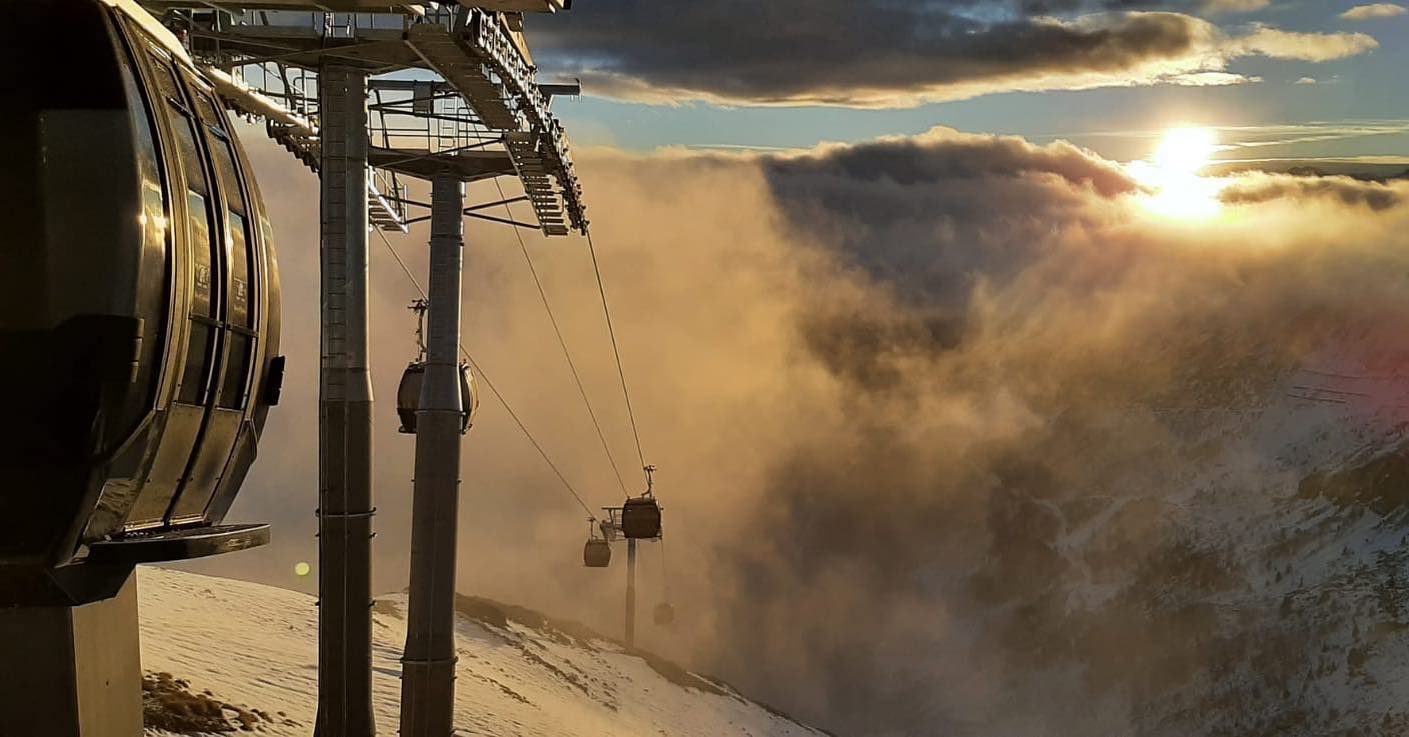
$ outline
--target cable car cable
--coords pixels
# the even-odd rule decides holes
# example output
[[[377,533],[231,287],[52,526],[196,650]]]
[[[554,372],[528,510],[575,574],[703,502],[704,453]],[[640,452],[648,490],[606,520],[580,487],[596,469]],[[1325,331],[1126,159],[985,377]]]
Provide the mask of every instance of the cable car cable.
[[[547,296],[519,228],[515,227],[513,230],[550,322],[573,378],[613,472],[623,493],[629,496],[617,463],[611,451],[603,430],[589,399],[583,382],[573,360]],[[502,202],[507,199],[497,177],[494,181]],[[509,203],[505,201],[503,207],[510,220],[514,220],[514,214]]]
[[[620,354],[618,342],[615,333],[603,280],[591,233],[587,231],[586,236],[589,252],[594,270],[616,363],[638,456],[640,462],[649,482],[649,472],[645,471],[646,465],[640,437]]]
[[[495,386],[486,373],[474,360],[461,343],[458,347],[461,353],[470,364],[492,394],[499,401],[511,418],[565,488],[588,514],[590,519],[596,520],[591,509],[549,456],[542,446],[514,411],[506,399]],[[428,299],[427,293],[396,250],[379,228],[374,230],[400,266],[408,279],[423,298]]]
[[[591,509],[551,459],[538,441],[527,428],[503,396],[494,385],[486,373],[461,345],[461,353],[483,380],[492,393],[500,402],[519,428],[534,447],[545,462],[553,471],[565,488],[588,514],[591,519],[596,519]]]

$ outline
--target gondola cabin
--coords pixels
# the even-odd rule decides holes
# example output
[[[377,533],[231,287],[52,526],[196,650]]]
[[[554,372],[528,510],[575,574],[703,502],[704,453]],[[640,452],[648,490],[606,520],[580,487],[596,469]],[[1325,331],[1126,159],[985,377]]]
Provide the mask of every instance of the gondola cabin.
[[[426,364],[422,360],[409,363],[398,385],[397,396],[397,411],[401,424],[398,432],[409,434],[415,434],[417,427],[417,413],[419,409],[426,368]],[[467,432],[471,426],[478,407],[478,387],[469,366],[462,363],[459,367],[459,378],[462,413],[462,433]]]
[[[661,509],[654,497],[649,495],[627,499],[621,509],[620,524],[622,534],[629,539],[655,539],[661,537]]]
[[[0,517],[9,527],[0,539],[0,602],[101,597],[101,586],[74,572],[84,564],[120,571],[140,546],[146,559],[191,556],[190,540],[218,538],[217,550],[258,544],[258,537],[224,538],[218,528],[253,461],[268,408],[277,400],[283,367],[278,352],[280,301],[271,230],[246,158],[220,100],[173,36],[129,0],[49,0],[6,4],[0,47],[7,71],[0,79],[6,109],[0,133],[0,195],[5,203],[6,227],[0,260]]]
[[[593,537],[585,543],[583,556],[585,566],[591,568],[605,568],[609,566],[611,558],[611,551],[609,542],[605,539]]]

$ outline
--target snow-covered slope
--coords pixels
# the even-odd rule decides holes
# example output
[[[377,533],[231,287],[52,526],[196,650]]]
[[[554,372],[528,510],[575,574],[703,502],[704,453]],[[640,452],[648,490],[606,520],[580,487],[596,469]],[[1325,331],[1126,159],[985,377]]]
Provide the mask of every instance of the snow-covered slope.
[[[1195,372],[1171,402],[1065,421],[1064,431],[1077,445],[1075,485],[1033,475],[1034,482],[1013,484],[1001,510],[1023,534],[995,543],[996,554],[973,581],[984,595],[985,644],[999,643],[1007,671],[998,705],[974,721],[977,734],[1181,737],[1188,735],[1401,735],[1409,728],[1409,511],[1409,379],[1403,350],[1368,357],[1364,347],[1340,346],[1299,366]],[[1076,707],[1031,706],[1041,694],[1057,694]],[[1034,712],[1046,718],[1017,724],[1004,716]],[[1363,344],[1399,346],[1402,342],[1364,340]]]
[[[530,611],[466,597],[460,601],[456,726],[462,735],[597,737],[651,735],[715,737],[726,735],[822,735],[745,698],[726,685],[691,673],[648,655],[632,653],[575,625],[552,622]],[[148,673],[149,735],[171,734],[152,726],[153,714],[186,734],[200,733],[200,725],[243,727],[258,734],[306,737],[311,732],[316,708],[316,610],[311,596],[271,587],[156,568],[142,568],[139,574],[143,668]],[[381,734],[396,734],[400,649],[405,637],[404,598],[394,597],[374,607],[374,701]]]

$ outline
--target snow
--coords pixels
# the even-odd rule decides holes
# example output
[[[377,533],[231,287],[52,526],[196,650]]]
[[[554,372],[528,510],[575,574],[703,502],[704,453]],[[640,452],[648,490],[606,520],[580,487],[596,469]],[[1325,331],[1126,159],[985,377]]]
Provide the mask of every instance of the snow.
[[[1012,736],[1171,737],[1265,734],[1387,737],[1409,733],[1409,485],[1409,374],[1401,369],[1409,360],[1360,360],[1366,349],[1338,347],[1262,373],[1199,371],[1192,385],[1167,392],[1178,399],[1075,411],[1060,428],[1078,438],[1058,447],[1076,453],[1050,460],[1043,445],[1033,447],[1033,456],[1065,472],[1050,488],[1040,483],[1006,489],[1004,536],[995,535],[979,581],[1002,580],[1008,587],[987,591],[965,611],[963,584],[942,591],[936,584],[956,568],[942,560],[924,575],[954,616],[929,647],[917,647],[909,670],[949,679],[924,706],[960,725],[953,733]],[[948,685],[963,677],[983,685],[956,699]],[[978,666],[956,676],[945,659]],[[998,545],[1018,551],[1008,561],[997,556]],[[915,733],[936,722],[915,721]],[[1028,568],[1055,572],[1038,578]],[[977,635],[961,628],[977,621]]]
[[[457,623],[458,653],[456,727],[461,735],[594,737],[660,735],[685,737],[822,735],[752,702],[724,684],[655,663],[604,639],[586,639],[576,627],[570,633],[544,622],[525,622],[511,613],[505,626],[460,615]],[[268,716],[254,727],[257,734],[305,737],[311,733],[316,711],[316,609],[314,599],[304,594],[261,585],[145,566],[138,572],[143,670],[189,681],[189,691]],[[400,683],[400,651],[405,638],[404,597],[389,597],[374,608],[374,703],[380,734],[396,734]],[[169,734],[149,728],[148,735]]]

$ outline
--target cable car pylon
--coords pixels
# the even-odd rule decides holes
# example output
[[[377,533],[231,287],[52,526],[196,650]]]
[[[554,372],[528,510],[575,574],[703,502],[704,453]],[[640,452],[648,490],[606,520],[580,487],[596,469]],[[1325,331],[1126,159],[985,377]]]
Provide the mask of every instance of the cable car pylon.
[[[319,698],[315,734],[319,737],[370,737],[376,733],[371,697],[371,620],[372,456],[372,395],[368,353],[368,153],[367,72],[361,68],[326,62],[319,68],[321,246],[320,250],[321,346],[319,434]]]
[[[663,535],[662,528],[662,509],[654,495],[653,478],[656,466],[646,464],[643,468],[647,482],[647,488],[641,496],[627,498],[622,507],[605,507],[606,519],[601,522],[604,538],[608,542],[619,535],[627,540],[627,574],[624,623],[624,641],[628,648],[635,648],[637,542],[641,540],[661,540]],[[604,567],[605,562],[600,566],[595,566],[589,563],[589,567]],[[588,545],[593,545],[593,539],[589,537]]]
[[[406,639],[402,662],[400,736],[405,737],[444,737],[453,733],[455,663],[454,610],[461,435],[466,432],[472,407],[465,407],[462,386],[463,369],[458,356],[460,341],[460,305],[464,239],[463,234],[464,182],[448,170],[432,179],[429,298],[425,344],[424,374],[414,422],[416,440],[409,600]]]

